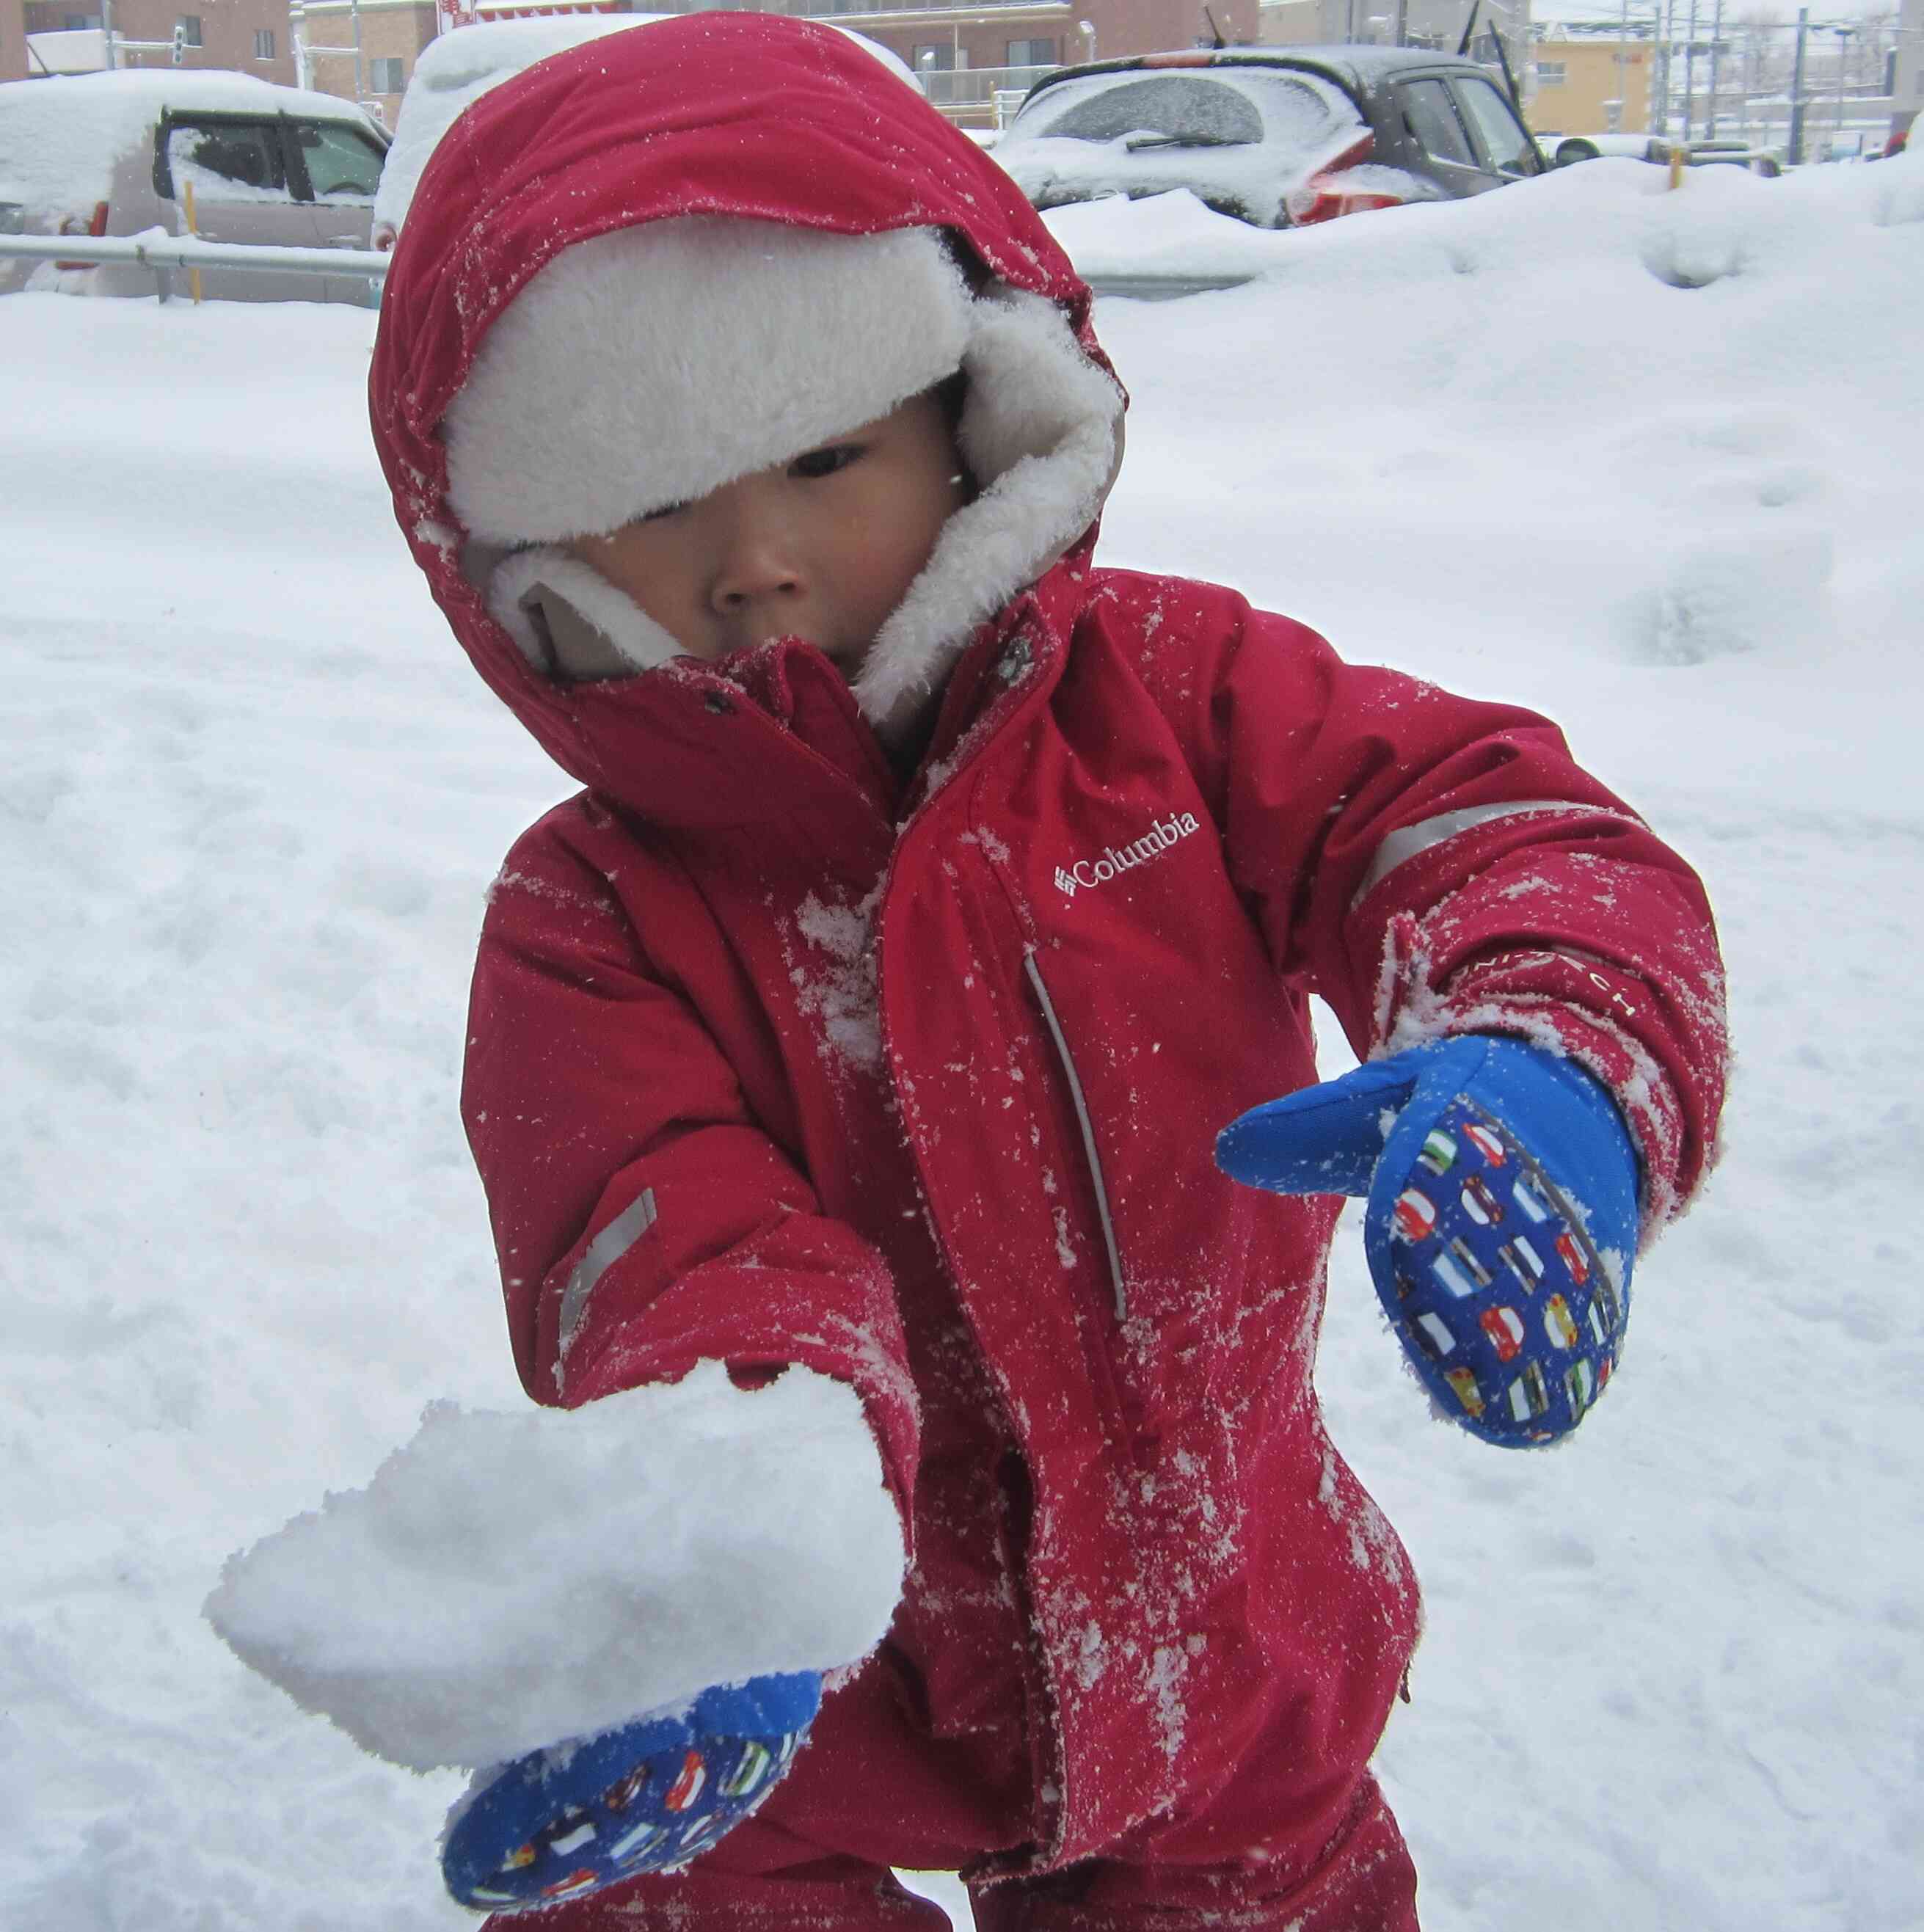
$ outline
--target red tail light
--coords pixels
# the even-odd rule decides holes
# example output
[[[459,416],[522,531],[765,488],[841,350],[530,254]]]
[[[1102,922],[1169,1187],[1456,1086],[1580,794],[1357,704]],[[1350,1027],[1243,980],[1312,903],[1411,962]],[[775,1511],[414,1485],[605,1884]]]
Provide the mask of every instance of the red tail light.
[[[1343,183],[1343,172],[1367,159],[1373,148],[1373,134],[1367,132],[1285,197],[1285,208],[1294,226],[1311,225],[1354,213],[1403,206],[1404,198],[1398,194]]]
[[[104,200],[97,202],[89,221],[83,227],[80,217],[71,214],[62,218],[59,232],[64,236],[85,234],[96,239],[106,235],[109,214],[109,203]],[[97,265],[86,262],[59,262],[55,266],[60,269],[70,270],[89,268]]]

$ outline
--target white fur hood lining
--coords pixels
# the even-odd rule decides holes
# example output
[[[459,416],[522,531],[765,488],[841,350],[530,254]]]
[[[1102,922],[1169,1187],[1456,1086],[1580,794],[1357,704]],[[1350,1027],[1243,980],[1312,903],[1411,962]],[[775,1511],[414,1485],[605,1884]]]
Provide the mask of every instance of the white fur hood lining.
[[[862,710],[886,740],[907,730],[942,683],[971,632],[1067,550],[1097,517],[1121,459],[1122,398],[1115,382],[1084,353],[1062,311],[1043,297],[996,285],[974,297],[931,230],[850,238],[712,217],[667,222],[576,244],[542,272],[497,322],[446,419],[451,503],[476,539],[466,561],[493,614],[532,664],[551,674],[557,628],[587,624],[639,670],[684,655],[672,638],[622,592],[562,547],[571,536],[603,532],[661,506],[697,496],[871,422],[961,368],[968,382],[957,440],[980,494],[949,519],[926,564],[881,632],[854,688]]]

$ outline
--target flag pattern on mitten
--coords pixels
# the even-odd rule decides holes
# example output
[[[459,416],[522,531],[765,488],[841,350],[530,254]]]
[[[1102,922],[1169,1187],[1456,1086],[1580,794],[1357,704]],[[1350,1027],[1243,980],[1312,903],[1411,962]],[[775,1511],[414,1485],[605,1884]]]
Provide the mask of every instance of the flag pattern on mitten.
[[[1614,1368],[1628,1314],[1627,1303],[1575,1208],[1497,1117],[1459,1094],[1431,1127],[1402,1190],[1380,1207],[1373,1200],[1366,1238],[1376,1280],[1394,1284],[1381,1298],[1436,1398],[1473,1432],[1496,1443],[1531,1444],[1549,1441],[1573,1428],[1600,1394]]]
[[[656,1713],[609,1732],[551,1747],[486,1773],[451,1818],[442,1856],[449,1892],[461,1904],[503,1913],[551,1905],[644,1874],[678,1870],[701,1856],[762,1802],[800,1751],[819,1701],[820,1678],[807,1672],[706,1690],[683,1711]]]

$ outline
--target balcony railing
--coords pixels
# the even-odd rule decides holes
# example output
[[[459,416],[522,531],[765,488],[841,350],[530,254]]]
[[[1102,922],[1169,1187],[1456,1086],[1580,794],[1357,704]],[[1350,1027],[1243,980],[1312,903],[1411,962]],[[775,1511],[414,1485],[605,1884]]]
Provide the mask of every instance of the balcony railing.
[[[992,104],[998,94],[1013,94],[1019,98],[1043,76],[1058,70],[1055,64],[920,70],[919,76],[929,101],[941,109]]]
[[[814,18],[839,19],[848,15],[872,15],[906,13],[979,16],[985,12],[1032,11],[1040,7],[1051,12],[1070,12],[1067,0],[974,0],[974,4],[965,4],[965,0],[764,0],[766,10]]]

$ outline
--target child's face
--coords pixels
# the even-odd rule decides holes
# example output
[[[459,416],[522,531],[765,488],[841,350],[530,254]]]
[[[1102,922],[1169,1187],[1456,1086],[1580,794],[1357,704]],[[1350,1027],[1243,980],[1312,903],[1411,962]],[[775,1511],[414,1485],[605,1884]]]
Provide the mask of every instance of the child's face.
[[[691,655],[708,660],[782,636],[797,635],[815,645],[852,680],[881,628],[923,566],[947,518],[969,498],[971,488],[956,452],[947,410],[933,394],[914,398],[885,416],[833,442],[599,536],[578,538],[568,548],[623,591]],[[565,653],[561,670],[575,677],[611,675],[622,668],[608,662],[569,663]]]

